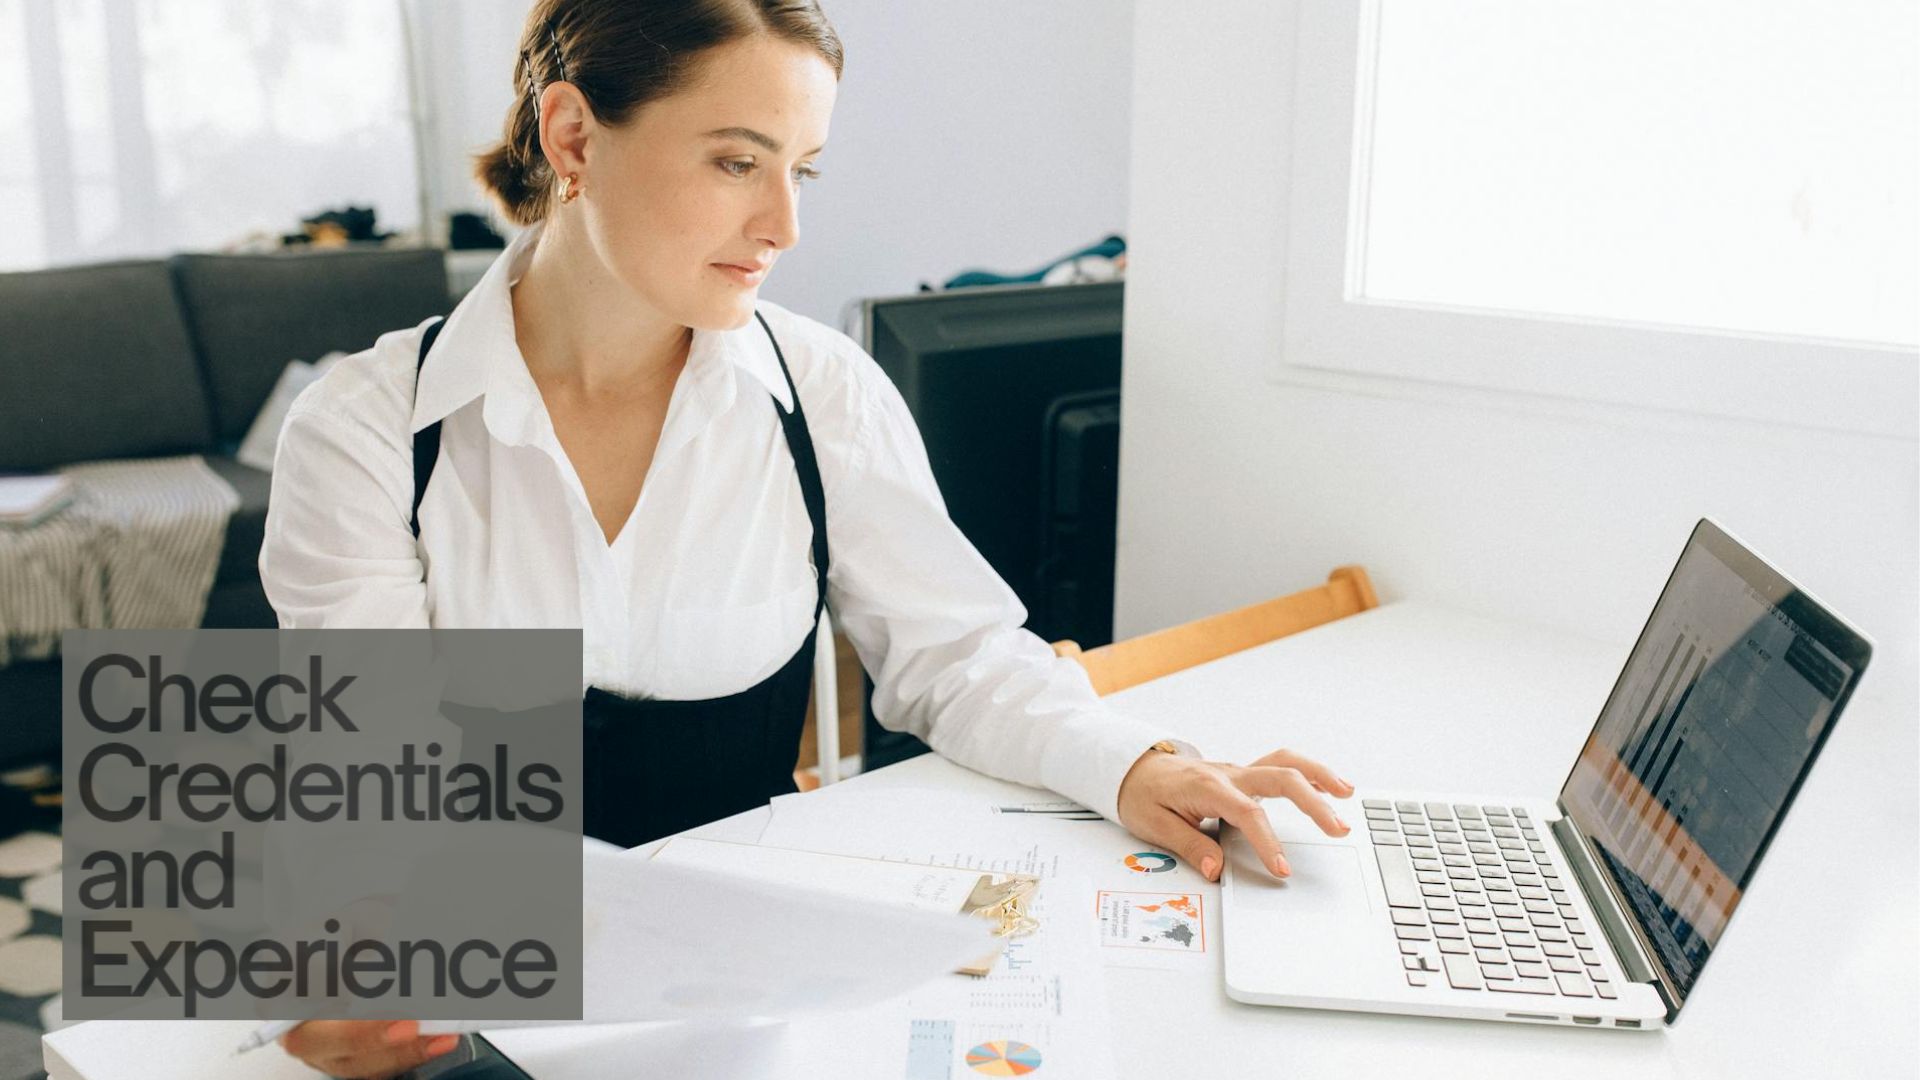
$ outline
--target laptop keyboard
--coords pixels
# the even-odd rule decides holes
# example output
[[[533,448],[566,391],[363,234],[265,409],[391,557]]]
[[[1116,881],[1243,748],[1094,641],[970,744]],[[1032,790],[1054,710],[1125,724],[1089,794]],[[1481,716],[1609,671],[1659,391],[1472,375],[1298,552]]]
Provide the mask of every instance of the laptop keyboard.
[[[1503,993],[1613,999],[1617,996],[1585,918],[1578,915],[1553,855],[1523,808],[1365,799],[1362,804],[1384,885],[1407,980],[1412,985]]]

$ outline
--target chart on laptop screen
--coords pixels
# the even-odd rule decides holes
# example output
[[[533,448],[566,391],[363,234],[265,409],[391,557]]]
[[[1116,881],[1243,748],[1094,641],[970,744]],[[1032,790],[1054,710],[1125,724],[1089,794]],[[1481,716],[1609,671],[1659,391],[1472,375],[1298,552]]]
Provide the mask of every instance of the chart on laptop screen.
[[[1690,544],[1562,793],[1570,812],[1587,834],[1680,990],[1686,991],[1726,925],[1750,871],[1821,737],[1852,670],[1704,547]]]

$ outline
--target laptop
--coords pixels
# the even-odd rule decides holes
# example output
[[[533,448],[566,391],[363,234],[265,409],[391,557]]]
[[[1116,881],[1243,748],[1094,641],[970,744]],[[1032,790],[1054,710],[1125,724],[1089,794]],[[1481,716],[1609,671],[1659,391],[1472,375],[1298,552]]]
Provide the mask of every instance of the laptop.
[[[1227,861],[1222,897],[1225,979],[1230,998],[1259,1004],[1642,1030],[1674,1023],[1871,655],[1870,641],[1709,519],[1696,525],[1556,799],[1356,791],[1365,822],[1337,841],[1287,844],[1291,877],[1272,879],[1239,829],[1222,829]]]

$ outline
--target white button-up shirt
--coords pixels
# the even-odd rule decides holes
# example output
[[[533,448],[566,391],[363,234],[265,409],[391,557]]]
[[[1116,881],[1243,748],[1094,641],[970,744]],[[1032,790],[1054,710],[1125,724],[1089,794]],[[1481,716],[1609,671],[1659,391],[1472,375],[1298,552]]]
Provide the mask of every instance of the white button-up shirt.
[[[817,590],[810,563],[811,530],[793,460],[769,395],[792,404],[777,358],[757,319],[734,331],[696,330],[636,507],[608,545],[518,347],[509,288],[524,273],[541,229],[524,230],[446,320],[415,390],[415,367],[424,326],[383,334],[372,348],[341,360],[295,401],[280,438],[259,571],[282,628],[581,628],[585,684],[644,698],[701,699],[735,693],[766,679],[794,654],[810,631]],[[916,734],[939,753],[978,771],[1065,794],[1117,822],[1117,790],[1131,764],[1166,732],[1102,703],[1080,667],[1023,627],[1024,606],[948,517],[917,429],[897,389],[869,356],[844,334],[764,300],[757,305],[778,339],[805,409],[824,489],[830,549],[828,608],[875,682],[874,711],[883,726]],[[421,537],[411,535],[413,433],[442,421],[441,453],[419,512]]]

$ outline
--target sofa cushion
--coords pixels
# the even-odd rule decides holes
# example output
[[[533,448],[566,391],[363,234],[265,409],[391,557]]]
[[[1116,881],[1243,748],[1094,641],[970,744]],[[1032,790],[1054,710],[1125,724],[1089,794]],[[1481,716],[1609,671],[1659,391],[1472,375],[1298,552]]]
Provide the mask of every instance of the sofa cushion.
[[[258,579],[258,556],[263,543],[271,474],[244,464],[224,455],[206,454],[205,459],[210,468],[229,483],[239,495],[240,503],[229,521],[214,581],[215,588],[228,584]]]
[[[210,629],[275,629],[278,625],[277,615],[266,597],[261,583],[257,578],[249,581],[240,581],[214,587],[209,593],[201,626]]]
[[[205,392],[167,265],[159,261],[133,261],[0,274],[0,411],[0,470],[40,470],[81,461],[158,455],[205,449],[213,439]]]
[[[230,445],[242,438],[289,360],[314,360],[333,350],[356,351],[369,347],[381,333],[413,326],[429,317],[450,310],[444,253],[435,249],[366,250],[293,252],[257,255],[192,254],[175,256],[172,261],[189,326],[207,375],[216,437]]]

